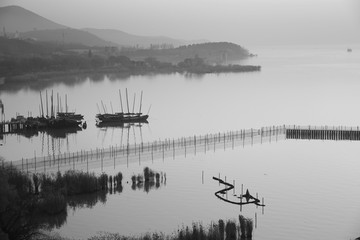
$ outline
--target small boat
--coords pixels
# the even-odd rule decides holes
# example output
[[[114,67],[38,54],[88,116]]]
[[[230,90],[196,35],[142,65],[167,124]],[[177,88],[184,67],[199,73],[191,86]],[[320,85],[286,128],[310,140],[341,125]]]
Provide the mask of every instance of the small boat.
[[[352,52],[352,50],[353,49],[349,48],[348,47],[347,52]]]

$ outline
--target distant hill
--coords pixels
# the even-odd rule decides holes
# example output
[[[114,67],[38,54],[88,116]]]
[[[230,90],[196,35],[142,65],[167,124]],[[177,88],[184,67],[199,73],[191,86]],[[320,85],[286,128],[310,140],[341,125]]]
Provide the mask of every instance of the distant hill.
[[[0,25],[1,35],[3,35],[4,28],[7,33],[24,32],[36,30],[57,29],[66,28],[66,26],[58,24],[52,21],[40,16],[35,13],[18,6],[8,6],[0,8]]]
[[[5,58],[24,58],[29,57],[40,56],[46,58],[50,56],[55,53],[70,54],[74,54],[73,49],[88,51],[89,47],[81,44],[61,44],[52,42],[48,42],[34,41],[30,39],[22,40],[24,39],[11,39],[3,37],[0,37],[0,59]]]
[[[8,6],[0,8],[0,35],[3,36],[4,34],[3,30],[5,30],[5,34],[10,37],[30,38],[39,41],[46,41],[69,44],[80,43],[89,46],[116,46],[116,44],[104,40],[88,32],[76,29],[69,28],[66,26],[59,24],[40,16],[35,13],[18,6]]]
[[[130,34],[119,30],[109,29],[103,29],[85,28],[83,30],[93,34],[105,40],[110,41],[122,46],[132,47],[136,46],[145,48],[149,48],[151,45],[155,45],[168,44],[172,45],[175,47],[186,44],[186,41],[179,40],[167,37],[161,36],[139,36]]]
[[[197,42],[204,42],[203,40],[191,41],[180,40],[162,36],[139,36],[130,34],[119,30],[86,28],[82,30],[72,28],[56,23],[33,12],[18,6],[7,6],[0,8],[0,36],[4,36],[4,30],[7,37],[15,37],[36,39],[39,41],[50,41],[60,43],[80,43],[89,46],[116,46],[133,47],[148,48],[152,45],[159,45],[166,44],[169,46],[177,47],[181,45],[185,45]]]
[[[75,29],[67,28],[65,29],[40,30],[25,32],[20,34],[20,38],[29,38],[40,41],[47,41],[61,43],[69,44],[80,43],[87,46],[117,46],[113,42],[106,41],[88,32]]]

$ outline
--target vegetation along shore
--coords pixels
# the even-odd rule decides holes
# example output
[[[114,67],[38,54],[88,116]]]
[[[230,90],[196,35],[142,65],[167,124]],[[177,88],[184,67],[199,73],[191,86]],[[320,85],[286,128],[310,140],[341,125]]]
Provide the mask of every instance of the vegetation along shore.
[[[99,72],[122,73],[132,75],[159,73],[193,73],[198,74],[213,73],[236,72],[245,72],[260,71],[262,67],[258,66],[233,64],[228,63],[242,60],[252,56],[247,50],[236,44],[223,42],[219,43],[210,43],[196,44],[168,49],[151,48],[147,49],[132,49],[126,48],[119,50],[113,47],[90,47],[79,44],[66,44],[62,45],[49,42],[40,42],[31,40],[11,39],[0,37],[0,76],[6,81],[4,83],[33,81],[43,78],[48,78],[54,76],[65,76],[70,74]]]

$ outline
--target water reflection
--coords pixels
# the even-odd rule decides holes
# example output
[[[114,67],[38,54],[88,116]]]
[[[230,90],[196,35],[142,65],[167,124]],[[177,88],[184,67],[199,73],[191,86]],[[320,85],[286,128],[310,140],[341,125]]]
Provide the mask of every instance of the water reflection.
[[[44,74],[44,76],[32,76],[24,77],[15,81],[10,80],[12,79],[5,79],[2,84],[0,82],[1,87],[0,92],[15,93],[23,89],[29,89],[35,91],[39,91],[43,90],[47,88],[52,88],[56,85],[60,83],[66,86],[70,87],[74,87],[82,84],[87,81],[96,82],[101,82],[108,78],[111,82],[120,81],[125,81],[129,80],[133,76],[145,76],[149,78],[153,76],[164,75],[173,75],[173,73],[163,73],[159,74],[143,73],[133,73],[127,72],[123,73],[115,72],[101,72],[99,73],[81,73],[77,74],[71,73],[67,74],[61,73],[61,76],[56,76],[56,74]],[[187,79],[192,78],[202,78],[204,74],[188,74],[183,74]]]
[[[11,79],[4,79],[0,84],[1,87],[0,92],[15,93],[23,89],[27,89],[35,91],[39,91],[43,90],[47,88],[52,88],[60,83],[66,86],[70,87],[74,87],[82,84],[87,81],[95,82],[93,83],[104,81],[106,78],[112,82],[119,81],[125,81],[129,80],[132,76],[144,76],[150,79],[155,76],[168,75],[175,75],[179,73],[160,73],[156,74],[148,73],[135,73],[125,72],[121,73],[117,72],[107,72],[99,73],[80,73],[76,74],[72,73],[67,74],[61,73],[60,77],[55,74],[44,74],[44,76],[26,76],[16,81],[12,81]],[[191,79],[200,80],[204,78],[206,74],[194,73],[190,73],[186,72],[182,74],[185,79]]]
[[[70,196],[66,197],[66,202],[67,206],[66,210],[54,215],[42,214],[36,217],[36,222],[38,223],[38,227],[47,226],[43,229],[50,230],[62,227],[66,222],[69,210],[76,211],[79,209],[89,208],[91,209],[95,207],[99,203],[106,204],[108,194],[119,194],[123,193],[124,188],[122,184],[109,184],[109,189],[87,194],[83,194]],[[159,189],[162,185],[166,185],[166,174],[161,173],[159,180],[156,176],[156,181],[148,181],[138,182],[130,186],[134,190],[139,190],[143,189],[147,193],[151,190],[155,190]]]
[[[53,138],[61,138],[65,139],[68,135],[72,134],[76,134],[78,131],[82,131],[82,127],[69,127],[71,128],[57,129],[30,129],[15,131],[7,135],[17,135],[22,136],[29,139],[40,135],[43,136],[47,135]],[[8,133],[0,134],[0,135],[3,139],[3,135],[7,134]]]
[[[146,193],[148,193],[153,189],[159,189],[161,185],[166,185],[166,173],[154,171],[147,167],[145,167],[143,173],[143,175],[139,174],[140,175],[133,175],[131,178],[132,182],[131,189],[134,190],[139,190],[143,189]]]
[[[69,208],[75,211],[77,209],[88,208],[92,208],[99,202],[103,204],[105,204],[107,200],[107,191],[101,191],[93,193],[70,196],[67,199],[67,204]],[[122,191],[122,186],[120,191],[119,189],[120,194]],[[109,189],[109,193],[112,192],[112,187],[110,191]]]
[[[133,127],[141,127],[145,124],[148,124],[148,122],[146,119],[144,122],[138,123],[125,123],[120,121],[118,122],[97,122],[96,125],[97,128],[120,128],[127,129]]]

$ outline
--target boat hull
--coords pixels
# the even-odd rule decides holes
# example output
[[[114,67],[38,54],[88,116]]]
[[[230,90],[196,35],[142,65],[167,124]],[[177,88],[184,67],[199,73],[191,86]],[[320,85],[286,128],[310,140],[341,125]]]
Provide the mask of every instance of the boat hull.
[[[116,114],[107,114],[105,115],[97,115],[97,118],[98,122],[105,123],[143,123],[147,122],[147,120],[149,116],[147,115],[133,115],[129,116]]]

